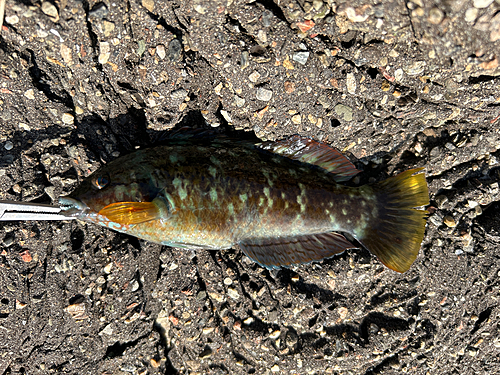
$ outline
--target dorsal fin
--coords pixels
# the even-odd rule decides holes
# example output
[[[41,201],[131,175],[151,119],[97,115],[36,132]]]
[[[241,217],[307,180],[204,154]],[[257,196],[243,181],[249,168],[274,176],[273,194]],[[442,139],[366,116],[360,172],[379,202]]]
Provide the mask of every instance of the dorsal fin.
[[[322,168],[333,174],[336,181],[341,182],[348,180],[360,172],[347,158],[338,151],[327,145],[305,137],[295,135],[287,139],[273,142],[265,142],[259,145],[261,148],[286,157],[305,163],[311,164]]]

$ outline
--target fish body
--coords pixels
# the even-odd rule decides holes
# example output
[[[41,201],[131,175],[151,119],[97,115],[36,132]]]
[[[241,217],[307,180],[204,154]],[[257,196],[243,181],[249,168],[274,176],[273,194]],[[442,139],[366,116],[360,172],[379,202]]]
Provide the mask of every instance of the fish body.
[[[74,193],[60,201],[70,214],[143,239],[169,246],[205,249],[226,249],[238,245],[252,259],[264,266],[272,268],[316,261],[332,256],[354,246],[337,231],[350,233],[379,257],[389,267],[398,271],[406,271],[417,256],[425,230],[424,212],[412,208],[428,204],[427,186],[423,174],[413,176],[414,171],[408,171],[383,183],[348,188],[340,183],[359,173],[346,158],[330,147],[306,138],[295,136],[283,141],[258,144],[227,139],[198,140],[194,139],[174,140],[166,145],[138,151],[110,162],[85,180]],[[399,240],[402,244],[400,254],[392,248]],[[386,228],[381,227],[380,218],[390,220]],[[391,217],[396,212],[401,222]]]

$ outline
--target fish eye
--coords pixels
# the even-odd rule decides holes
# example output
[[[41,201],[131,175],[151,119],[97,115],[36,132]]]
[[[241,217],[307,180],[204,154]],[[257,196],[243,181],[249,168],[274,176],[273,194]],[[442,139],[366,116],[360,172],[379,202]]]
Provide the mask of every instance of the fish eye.
[[[92,184],[98,189],[102,189],[106,187],[109,183],[109,178],[105,176],[97,176],[92,180]]]

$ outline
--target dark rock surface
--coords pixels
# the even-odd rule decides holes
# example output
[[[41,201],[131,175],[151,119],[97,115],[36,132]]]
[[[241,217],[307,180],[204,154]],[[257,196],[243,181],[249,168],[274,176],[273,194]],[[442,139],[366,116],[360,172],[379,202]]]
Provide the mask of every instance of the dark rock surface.
[[[431,214],[420,256],[408,273],[400,275],[386,269],[364,249],[349,251],[332,260],[272,273],[244,258],[239,251],[195,252],[158,246],[85,223],[7,222],[0,225],[0,374],[222,374],[226,373],[369,374],[494,374],[500,367],[500,250],[500,171],[498,164],[500,141],[500,2],[491,0],[351,2],[289,0],[159,1],[8,1],[0,46],[0,199],[46,202],[72,191],[82,179],[104,163],[153,142],[178,123],[251,130],[261,139],[274,139],[298,133],[328,142],[348,155],[363,172],[360,184],[414,167],[425,167],[431,195]]]

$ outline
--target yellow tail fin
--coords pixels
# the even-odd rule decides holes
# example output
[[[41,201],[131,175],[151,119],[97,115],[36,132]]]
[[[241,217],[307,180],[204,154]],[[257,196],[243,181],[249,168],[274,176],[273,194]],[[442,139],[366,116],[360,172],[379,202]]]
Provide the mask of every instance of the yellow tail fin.
[[[419,168],[407,171],[386,180],[372,185],[374,192],[377,197],[377,203],[378,213],[375,221],[367,227],[359,241],[388,267],[398,272],[404,272],[408,270],[417,257],[424,236],[427,211],[413,209],[429,204],[428,189],[424,174],[413,175],[424,168]]]

